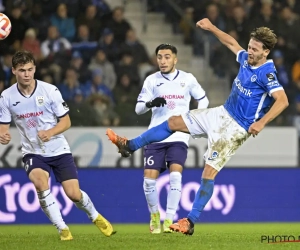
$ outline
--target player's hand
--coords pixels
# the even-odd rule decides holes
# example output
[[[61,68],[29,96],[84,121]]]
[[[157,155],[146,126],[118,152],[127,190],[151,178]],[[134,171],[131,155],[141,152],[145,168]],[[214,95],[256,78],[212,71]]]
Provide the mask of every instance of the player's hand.
[[[146,103],[146,107],[149,108],[156,107],[160,107],[162,106],[163,108],[165,104],[166,106],[166,100],[162,97],[156,97],[155,99],[151,101]]]
[[[40,130],[42,131],[38,131],[38,136],[43,142],[47,142],[51,139],[52,135],[50,131],[48,130]]]
[[[258,135],[258,134],[265,126],[262,122],[258,121],[259,122],[254,122],[249,128],[248,133],[249,133],[254,137]]]
[[[7,132],[3,134],[0,134],[0,142],[2,145],[6,145],[10,142],[11,138],[11,136],[9,132]]]
[[[213,25],[208,18],[203,18],[205,19],[202,19],[196,23],[196,27],[199,27],[205,30],[210,30],[210,29]]]

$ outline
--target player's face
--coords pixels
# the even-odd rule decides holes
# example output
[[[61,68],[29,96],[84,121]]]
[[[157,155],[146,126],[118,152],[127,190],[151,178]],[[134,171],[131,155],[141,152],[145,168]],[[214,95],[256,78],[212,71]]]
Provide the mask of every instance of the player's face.
[[[267,55],[269,54],[269,50],[263,48],[263,44],[260,42],[253,39],[250,39],[248,46],[248,64],[252,66],[259,66],[263,64],[266,60]]]
[[[176,63],[177,63],[177,56],[174,54],[173,54],[171,50],[167,49],[165,50],[159,50],[157,56],[157,62],[161,72],[165,74],[167,74],[173,72],[174,72]]]
[[[34,64],[30,62],[31,63],[28,63],[23,65],[19,65],[15,68],[12,68],[12,71],[15,76],[17,81],[20,85],[25,87],[34,84],[35,80],[34,79],[35,70],[36,68]]]

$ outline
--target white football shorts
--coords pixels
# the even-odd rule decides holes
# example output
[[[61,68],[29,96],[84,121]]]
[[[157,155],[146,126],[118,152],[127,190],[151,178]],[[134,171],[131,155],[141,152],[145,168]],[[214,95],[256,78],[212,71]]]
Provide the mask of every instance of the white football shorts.
[[[238,148],[249,138],[250,134],[233,119],[226,110],[223,105],[215,108],[201,109],[190,110],[190,111],[182,115],[182,117],[191,135],[194,139],[197,138],[204,137],[208,138],[208,148],[204,156],[205,163],[211,166],[219,172],[223,167],[230,159],[235,153]]]

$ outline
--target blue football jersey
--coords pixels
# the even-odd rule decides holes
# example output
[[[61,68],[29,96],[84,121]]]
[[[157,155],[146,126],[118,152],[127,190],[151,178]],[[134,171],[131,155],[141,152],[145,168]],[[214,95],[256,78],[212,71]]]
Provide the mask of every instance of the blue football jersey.
[[[225,108],[229,113],[244,129],[248,131],[250,125],[264,116],[270,108],[273,102],[272,93],[283,88],[278,81],[276,74],[276,69],[272,60],[269,60],[264,64],[258,67],[249,66],[247,61],[248,57],[248,53],[243,50],[237,53],[237,60],[240,64],[240,68],[238,74],[233,83],[231,92],[224,105]]]

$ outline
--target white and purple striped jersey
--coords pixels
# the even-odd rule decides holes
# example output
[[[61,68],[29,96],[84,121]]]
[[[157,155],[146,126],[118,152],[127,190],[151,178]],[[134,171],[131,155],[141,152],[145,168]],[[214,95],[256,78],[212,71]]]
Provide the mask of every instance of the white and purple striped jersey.
[[[22,154],[37,154],[45,157],[49,157],[71,152],[68,143],[62,133],[61,134],[54,136],[47,142],[41,141],[38,136],[38,131],[52,129],[57,123],[57,119],[68,114],[69,109],[66,103],[63,99],[60,92],[55,86],[42,81],[36,80],[36,85],[33,93],[29,96],[25,96],[19,91],[17,83],[2,92],[0,100],[0,124],[10,124],[12,118],[21,136]]]
[[[247,132],[252,123],[257,121],[267,113],[274,100],[271,94],[276,91],[284,89],[283,88],[278,81],[276,74],[276,69],[273,60],[269,60],[259,67],[255,67],[248,65],[248,53],[244,50],[242,50],[237,53],[237,60],[240,64],[240,68],[238,74],[233,83],[231,92],[227,100],[224,105],[225,108],[234,119],[235,119]]]
[[[206,97],[205,92],[192,74],[176,69],[175,72],[168,74],[163,74],[159,71],[149,76],[145,79],[143,87],[138,97],[138,103],[141,102],[145,103],[150,101],[158,97],[162,97],[166,99],[167,104],[163,107],[152,107],[152,116],[149,128],[159,125],[170,117],[176,115],[180,115],[186,113],[189,109],[190,105],[191,97],[199,101]],[[160,142],[167,142],[182,141],[188,145],[189,135],[185,133],[180,132],[176,132],[166,139]]]

